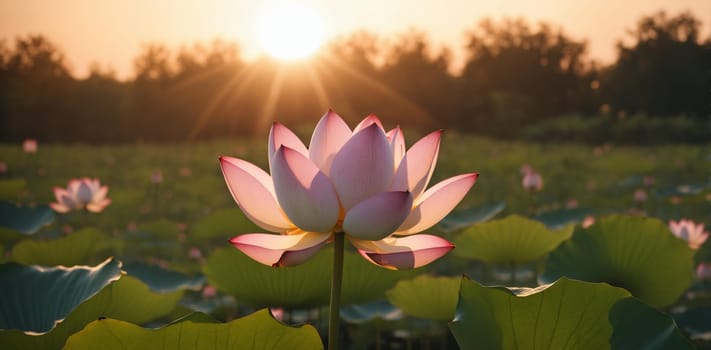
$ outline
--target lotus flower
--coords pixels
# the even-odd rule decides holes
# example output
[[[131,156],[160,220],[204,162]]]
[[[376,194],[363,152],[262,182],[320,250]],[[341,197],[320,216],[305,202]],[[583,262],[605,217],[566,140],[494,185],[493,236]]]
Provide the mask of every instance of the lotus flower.
[[[521,167],[521,171],[523,175],[522,181],[522,185],[525,190],[530,191],[540,191],[543,187],[543,180],[540,174],[534,170],[531,166],[525,164]]]
[[[74,210],[81,210],[85,208],[91,212],[101,212],[105,207],[111,203],[111,199],[107,198],[108,186],[101,186],[98,179],[81,178],[83,179],[73,179],[69,181],[66,189],[55,187],[54,192],[57,202],[48,205],[58,213],[65,213]]]
[[[34,139],[25,139],[22,144],[23,152],[30,154],[32,154],[36,153],[38,148],[38,144],[36,140]]]
[[[708,232],[704,232],[704,223],[696,224],[690,220],[681,219],[677,222],[669,220],[669,227],[671,231],[675,236],[688,242],[690,248],[696,250],[705,242],[708,237]]]
[[[697,266],[696,270],[696,274],[698,279],[703,280],[711,280],[711,263],[701,263]]]
[[[251,233],[237,236],[229,240],[235,247],[258,262],[271,266],[291,266],[305,262],[333,238],[334,233],[343,233],[365,259],[379,266],[393,269],[414,268],[429,264],[454,248],[453,244],[440,237],[425,234],[413,235],[433,226],[451,211],[463,198],[476,181],[478,173],[469,173],[449,178],[425,190],[432,175],[438,154],[441,131],[429,133],[406,151],[403,133],[398,126],[386,132],[377,116],[369,115],[352,130],[335,112],[329,110],[317,123],[308,149],[295,134],[280,123],[274,123],[270,131],[268,148],[271,176],[257,166],[238,158],[220,157],[222,171],[232,195],[246,216],[263,229],[281,234]]]

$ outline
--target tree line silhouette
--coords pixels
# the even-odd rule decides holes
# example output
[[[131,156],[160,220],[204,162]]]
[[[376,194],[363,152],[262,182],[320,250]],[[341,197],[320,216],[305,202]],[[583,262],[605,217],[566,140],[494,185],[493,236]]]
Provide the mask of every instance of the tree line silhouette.
[[[135,75],[127,81],[118,80],[113,72],[94,63],[86,79],[73,78],[63,53],[46,37],[39,35],[16,38],[12,47],[7,41],[0,42],[0,138],[7,143],[30,137],[44,141],[103,143],[145,141],[181,141],[242,135],[263,135],[274,119],[294,125],[305,120],[312,124],[330,106],[352,123],[373,111],[389,124],[400,123],[403,127],[421,129],[446,128],[492,136],[600,142],[610,139],[610,128],[617,128],[615,140],[630,142],[709,141],[711,137],[711,38],[700,38],[700,21],[688,12],[672,16],[662,12],[641,18],[627,39],[632,43],[618,42],[616,61],[604,67],[587,57],[587,41],[574,39],[548,24],[531,25],[524,20],[483,21],[467,34],[466,61],[461,72],[452,73],[449,48],[435,49],[425,33],[414,30],[388,42],[370,32],[358,32],[327,44],[311,61],[296,63],[280,63],[267,58],[244,62],[237,44],[219,41],[172,50],[161,44],[146,45],[134,62]]]

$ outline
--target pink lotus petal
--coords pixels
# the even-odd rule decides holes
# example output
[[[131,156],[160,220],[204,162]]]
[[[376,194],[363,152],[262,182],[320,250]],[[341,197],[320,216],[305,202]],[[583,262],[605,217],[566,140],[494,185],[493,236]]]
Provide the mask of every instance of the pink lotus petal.
[[[418,198],[424,191],[431,178],[438,155],[439,147],[442,131],[440,130],[431,133],[421,139],[410,148],[397,169],[393,182],[392,189],[395,190],[410,191],[414,198]]]
[[[244,213],[251,221],[268,231],[277,232],[285,231],[293,227],[283,213],[277,202],[271,177],[260,168],[246,161],[230,157],[220,157],[221,168],[228,187],[233,197]]]
[[[308,157],[308,151],[302,141],[289,129],[281,123],[275,122],[270,130],[268,141],[268,149],[269,163],[271,168],[271,160],[279,147],[283,145],[295,150]]]
[[[346,211],[358,203],[379,193],[388,191],[394,173],[393,164],[393,154],[384,132],[373,122],[370,126],[353,135],[335,156],[332,166],[330,175],[342,204]]]
[[[55,197],[60,203],[62,198],[66,196],[69,196],[69,192],[66,189],[58,187],[54,187],[53,190]]]
[[[424,194],[415,200],[414,207],[411,213],[405,221],[398,229],[395,233],[402,235],[418,233],[433,226],[445,217],[464,197],[477,180],[478,173],[470,173],[453,177],[445,180],[428,189]]]
[[[72,209],[71,208],[63,204],[59,203],[53,203],[55,202],[47,204],[53,209],[53,210],[59,213],[66,213],[70,211]]]
[[[293,266],[303,263],[320,250],[327,242],[331,235],[330,233],[318,233],[306,232],[301,234],[287,235],[263,234],[259,233],[245,234],[232,238],[230,241],[235,247],[251,258],[258,262],[268,266]]]
[[[404,156],[406,151],[406,147],[403,132],[398,125],[397,127],[389,131],[386,136],[391,145],[393,152],[394,167],[397,169]]]
[[[93,194],[92,201],[98,201],[103,199],[106,197],[108,190],[108,186],[100,186]]]
[[[111,199],[105,198],[99,201],[88,203],[86,206],[87,210],[91,212],[97,213],[103,211],[103,209],[111,203]]]
[[[450,242],[440,237],[431,235],[420,234],[401,238],[388,238],[378,241],[370,241],[360,240],[350,237],[349,239],[363,257],[367,260],[379,266],[391,269],[406,269],[417,268],[426,265],[443,256],[453,249],[454,245]]]
[[[330,232],[337,222],[339,215],[339,205],[335,190],[328,177],[322,172],[307,158],[299,152],[285,146],[281,146],[272,159],[272,170],[276,196],[279,203],[284,212],[295,225],[304,231],[319,232]]]
[[[412,197],[409,192],[399,192],[385,192],[378,194],[359,203],[352,207],[346,214],[343,223],[343,228],[344,232],[353,237],[365,240],[379,240],[385,238],[398,228],[408,215],[412,206]]]
[[[79,189],[83,182],[83,179],[73,179],[68,182],[67,191],[71,194],[75,196],[77,195]]]
[[[365,118],[354,128],[353,132],[354,134],[364,129],[373,124],[376,124],[383,132],[385,131],[382,123],[378,117],[374,114],[371,113]]]
[[[309,157],[324,174],[329,175],[332,162],[336,154],[352,135],[351,131],[347,124],[342,120],[340,116],[330,109],[321,119],[314,130],[309,147]]]

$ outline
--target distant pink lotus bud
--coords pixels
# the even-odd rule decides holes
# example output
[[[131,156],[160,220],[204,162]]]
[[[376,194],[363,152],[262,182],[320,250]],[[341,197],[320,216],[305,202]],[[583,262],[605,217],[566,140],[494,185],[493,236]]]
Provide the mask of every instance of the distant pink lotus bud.
[[[645,190],[642,189],[638,189],[634,192],[633,197],[634,201],[639,202],[643,202],[647,201],[648,197],[648,196]]]
[[[137,230],[137,226],[135,222],[134,221],[130,221],[127,225],[127,231],[131,232],[135,232]]]
[[[189,256],[191,259],[198,260],[201,258],[202,258],[202,253],[200,249],[196,247],[192,247],[189,251]]]
[[[101,186],[98,179],[80,178],[82,179],[73,179],[69,181],[66,189],[55,187],[54,192],[57,201],[48,205],[58,213],[65,213],[74,210],[80,210],[84,209],[96,213],[100,212],[111,203],[111,199],[107,198],[108,186]]]
[[[540,191],[543,187],[543,180],[540,174],[536,172],[532,167],[528,167],[527,171],[524,175],[522,181],[522,185],[525,190],[530,191]]]
[[[582,228],[587,228],[591,226],[595,223],[595,217],[588,215],[583,220],[581,224]]]
[[[573,209],[578,208],[579,204],[577,200],[575,199],[568,199],[565,204],[565,207],[568,209]]]
[[[62,232],[65,234],[69,234],[73,232],[74,230],[74,229],[71,225],[67,224],[63,226],[62,227]]]
[[[285,321],[284,320],[285,309],[278,307],[271,307],[270,309],[269,307],[270,312],[275,319],[281,322]]]
[[[151,173],[151,182],[154,184],[161,184],[163,181],[163,177],[162,172],[158,171]]]
[[[24,140],[22,146],[23,152],[30,154],[33,154],[37,152],[38,148],[38,144],[36,140],[34,139],[29,139],[29,138]]]
[[[699,263],[701,264],[697,265],[696,271],[696,275],[698,279],[703,280],[711,280],[711,263]]]
[[[679,196],[672,196],[670,199],[670,203],[673,205],[677,205],[681,203],[681,197]]]
[[[187,229],[188,225],[185,223],[184,223],[181,222],[176,224],[176,228],[180,231],[185,231]]]
[[[675,236],[688,242],[689,247],[696,250],[707,240],[709,233],[704,231],[704,223],[697,224],[690,220],[683,219],[678,221],[669,221],[669,227],[671,231]]]
[[[394,269],[417,268],[438,259],[453,248],[453,243],[434,235],[416,234],[433,226],[448,214],[464,197],[476,181],[478,174],[470,173],[449,178],[427,189],[438,156],[441,131],[430,133],[406,150],[403,132],[398,126],[386,132],[380,120],[374,115],[367,116],[353,130],[334,112],[329,110],[320,120],[314,131],[308,149],[291,130],[279,123],[274,123],[269,134],[268,152],[271,175],[251,163],[232,157],[220,157],[221,167],[230,192],[246,216],[264,230],[281,234],[251,233],[234,237],[230,241],[235,247],[258,262],[270,266],[291,266],[305,262],[331,240],[335,234],[343,234],[357,249],[363,258],[379,266]]]
[[[203,298],[213,298],[217,295],[217,291],[215,287],[211,285],[206,285],[203,289],[201,294]]]
[[[6,163],[4,162],[0,162],[0,175],[6,174],[8,171],[8,167]]]

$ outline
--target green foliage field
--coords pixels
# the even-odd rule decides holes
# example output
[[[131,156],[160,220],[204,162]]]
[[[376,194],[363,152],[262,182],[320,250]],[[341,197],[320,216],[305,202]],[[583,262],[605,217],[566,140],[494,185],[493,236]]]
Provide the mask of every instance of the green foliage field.
[[[460,345],[481,341],[497,343],[497,338],[461,338],[457,333],[470,322],[496,321],[491,327],[504,329],[517,320],[498,317],[499,298],[550,292],[569,282],[555,282],[559,276],[582,279],[613,295],[624,295],[624,302],[601,303],[596,312],[610,317],[611,325],[587,344],[608,343],[614,346],[644,339],[652,327],[673,327],[672,314],[682,332],[659,341],[684,342],[684,337],[703,333],[704,311],[711,307],[709,283],[690,278],[697,263],[711,261],[711,243],[693,252],[664,229],[668,220],[686,218],[711,225],[711,145],[635,147],[608,145],[548,144],[497,141],[446,130],[432,183],[459,173],[477,171],[481,176],[448,223],[428,230],[458,243],[457,250],[430,266],[410,272],[393,273],[370,266],[350,252],[352,288],[344,294],[364,312],[359,322],[349,323],[345,337],[356,349],[382,341],[393,346],[404,340],[446,349],[456,342],[444,322],[450,319],[455,306],[464,323],[451,326]],[[263,231],[246,219],[231,197],[219,168],[218,155],[237,156],[267,169],[265,138],[241,139],[182,144],[144,144],[104,146],[40,144],[37,154],[23,154],[20,145],[0,144],[0,159],[9,170],[0,176],[0,200],[21,207],[41,207],[55,200],[52,187],[65,187],[69,178],[95,177],[108,187],[112,203],[101,213],[76,212],[50,217],[41,212],[41,223],[50,222],[34,233],[0,228],[1,263],[33,265],[95,265],[112,255],[121,261],[125,276],[82,304],[58,326],[42,337],[0,330],[0,340],[19,348],[33,344],[50,348],[61,346],[71,336],[69,347],[91,341],[104,326],[142,335],[144,344],[152,344],[160,334],[178,329],[172,322],[179,322],[189,335],[215,331],[229,326],[181,318],[202,311],[222,322],[243,317],[264,306],[283,307],[287,324],[311,323],[324,337],[324,308],[328,274],[318,261],[328,264],[328,248],[314,262],[274,272],[251,261],[232,248],[226,240],[238,234]],[[657,310],[643,303],[660,289],[628,288],[638,281],[661,275],[653,270],[663,268],[676,291],[652,306],[665,306]],[[152,294],[164,301],[161,312],[124,314],[114,301],[131,304],[129,295]],[[606,258],[610,246],[617,247],[615,260],[629,268],[610,274],[602,267],[560,263],[561,255],[585,260]],[[656,252],[665,252],[664,262],[648,257],[625,262],[637,236],[646,235]],[[521,187],[521,165],[529,164],[542,174],[544,186],[541,192],[528,192]],[[464,299],[454,297],[463,273],[480,284]],[[643,311],[656,321],[648,328],[624,317],[621,310]],[[471,319],[471,303],[490,309],[491,315]],[[578,225],[585,215],[593,215],[599,223],[587,230]],[[125,288],[125,299],[101,299],[118,288]],[[470,214],[473,222],[491,220],[489,213],[497,220],[471,228],[465,224]],[[602,235],[597,247],[586,246],[583,238]],[[487,286],[503,284],[512,287],[510,295]],[[645,190],[647,201],[635,201],[634,192]],[[624,232],[653,227],[653,234]],[[402,329],[409,330],[405,339],[392,336]],[[401,308],[405,315],[392,316],[393,305]],[[371,331],[381,332],[375,339],[361,335]],[[161,173],[163,182],[154,183],[151,175]],[[138,328],[167,327],[152,333]],[[534,235],[551,235],[549,244]],[[651,217],[650,221],[626,217],[630,215]],[[105,315],[109,323],[90,322]],[[407,142],[410,146],[417,138],[411,131]],[[519,312],[530,306],[522,298]],[[530,251],[532,239],[542,246]],[[298,332],[277,327],[272,332]],[[299,296],[280,303],[289,294]],[[276,327],[262,318],[264,327]],[[709,344],[692,337],[702,347]],[[485,258],[495,253],[496,259]]]

